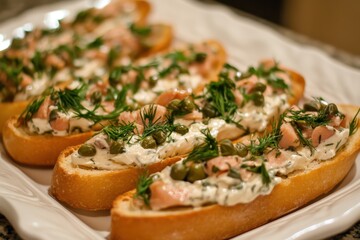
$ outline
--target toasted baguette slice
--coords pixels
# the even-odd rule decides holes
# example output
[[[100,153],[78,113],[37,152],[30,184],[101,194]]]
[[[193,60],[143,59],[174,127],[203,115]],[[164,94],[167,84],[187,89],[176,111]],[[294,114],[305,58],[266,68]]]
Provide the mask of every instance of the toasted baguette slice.
[[[2,133],[2,129],[3,129],[5,125],[7,120],[11,118],[12,116],[19,115],[24,111],[26,107],[30,102],[31,101],[22,101],[18,102],[0,102],[0,113],[1,111],[0,118],[0,134]]]
[[[17,117],[12,117],[7,121],[3,130],[3,143],[9,155],[17,162],[23,164],[37,166],[53,166],[55,163],[60,153],[67,147],[77,145],[84,142],[92,136],[94,132],[91,131],[83,133],[73,134],[66,136],[38,135],[31,135],[23,128],[18,126]]]
[[[173,30],[171,26],[167,24],[158,23],[156,24],[151,24],[150,26],[152,30],[152,33],[147,37],[143,40],[143,44],[147,46],[149,46],[149,48],[143,52],[140,56],[141,57],[146,57],[157,53],[167,49],[171,44],[173,39]]]
[[[118,197],[114,202],[111,212],[112,219],[111,232],[111,239],[224,239],[229,238],[250,230],[264,224],[298,208],[313,200],[317,197],[327,193],[335,187],[348,173],[355,161],[355,155],[360,148],[360,131],[358,131],[348,139],[349,140],[343,149],[341,149],[333,159],[317,163],[307,170],[295,173],[290,175],[275,187],[269,195],[259,197],[247,204],[238,204],[234,206],[228,207],[217,205],[211,205],[195,208],[174,208],[167,210],[158,211],[146,210],[140,210],[133,206],[133,197],[135,190]],[[359,108],[349,105],[344,105],[339,109],[352,118]]]
[[[55,166],[51,184],[50,193],[59,200],[66,203],[72,207],[77,208],[94,211],[101,210],[106,210],[111,208],[113,200],[120,194],[128,191],[134,188],[139,177],[145,170],[137,167],[131,167],[121,170],[97,170],[75,167],[72,165],[71,158],[66,158],[78,149],[80,146],[69,147],[61,153]],[[172,164],[178,161],[183,157],[178,156],[177,157],[169,158],[154,164],[149,165],[146,169],[150,173],[155,173]]]
[[[136,8],[138,12],[137,17],[138,18],[134,21],[138,24],[145,24],[147,21],[148,16],[151,11],[151,6],[149,2],[145,0],[130,0],[130,2],[134,2],[136,4]],[[126,1],[120,0],[118,0],[118,2],[125,2],[126,4]]]

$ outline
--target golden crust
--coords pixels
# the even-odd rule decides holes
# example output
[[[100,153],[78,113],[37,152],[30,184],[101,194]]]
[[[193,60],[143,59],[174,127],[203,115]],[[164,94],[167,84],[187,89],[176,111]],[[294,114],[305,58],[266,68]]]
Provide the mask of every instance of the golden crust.
[[[146,57],[162,51],[167,49],[169,47],[173,40],[173,30],[171,26],[167,24],[159,23],[155,24],[150,25],[152,29],[152,34],[143,41],[149,42],[150,45],[151,43],[151,47],[147,50],[142,53],[140,57]]]
[[[144,169],[136,167],[133,167],[120,170],[100,170],[86,169],[73,166],[70,158],[66,158],[78,149],[80,146],[66,148],[60,155],[54,169],[51,184],[50,193],[56,198],[62,202],[66,203],[72,207],[82,209],[93,211],[110,209],[113,201],[118,195],[135,188],[137,180],[144,171]],[[148,166],[145,170],[151,173],[160,171],[167,166],[179,161],[181,156],[170,158]]]
[[[7,120],[11,118],[12,116],[19,115],[24,111],[26,107],[29,103],[29,101],[22,101],[18,102],[0,102],[0,135],[5,125]]]
[[[151,10],[151,6],[149,2],[145,0],[135,0],[136,8],[138,11],[139,12],[137,21],[135,21],[139,24],[145,24],[147,21],[148,16]]]
[[[77,145],[82,143],[89,139],[93,134],[93,131],[89,132],[76,134],[72,134],[68,136],[37,135],[29,135],[23,128],[18,126],[17,117],[11,117],[6,123],[3,129],[3,142],[6,150],[13,159],[15,161],[22,164],[37,166],[53,166],[55,163],[60,152],[69,146]]]
[[[182,208],[157,212],[146,210],[140,211],[131,209],[131,199],[134,193],[134,190],[118,197],[115,201],[111,213],[112,218],[111,239],[220,239],[229,238],[250,230],[266,223],[300,207],[333,189],[348,173],[355,161],[355,155],[360,148],[360,131],[357,131],[354,135],[350,137],[349,141],[345,147],[339,151],[335,158],[320,163],[312,168],[290,176],[275,187],[270,195],[257,197],[253,202],[246,204],[239,204],[229,207],[225,207],[218,205],[213,205],[197,208]],[[347,105],[343,105],[339,108],[352,119],[356,112],[358,107]]]

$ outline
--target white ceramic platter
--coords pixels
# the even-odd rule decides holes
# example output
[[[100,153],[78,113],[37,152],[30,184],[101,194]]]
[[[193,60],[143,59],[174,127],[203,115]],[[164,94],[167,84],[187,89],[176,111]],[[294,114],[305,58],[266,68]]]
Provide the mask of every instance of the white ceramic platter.
[[[153,12],[151,16],[152,21],[170,22],[174,27],[176,37],[181,40],[197,42],[211,38],[221,41],[227,49],[231,63],[243,68],[265,58],[273,58],[302,73],[307,81],[306,97],[321,96],[329,101],[337,103],[349,103],[360,105],[360,71],[346,66],[332,59],[324,53],[313,47],[300,45],[282,36],[274,30],[248,19],[241,17],[222,7],[205,5],[197,2],[181,0],[166,1],[162,0],[152,0]],[[0,212],[6,216],[24,239],[103,239],[109,234],[110,222],[109,212],[91,213],[70,209],[60,204],[48,194],[48,190],[52,171],[48,169],[39,169],[20,166],[12,162],[1,147],[0,168]],[[305,207],[268,224],[237,237],[237,239],[316,239],[328,237],[346,229],[360,219],[360,156],[356,156],[356,164],[346,178],[330,194],[318,199]],[[0,25],[0,49],[8,44],[7,40],[14,32],[18,34],[17,28],[29,23],[36,25],[47,23],[53,19],[72,14],[78,10],[91,4],[87,1],[69,1],[40,7],[29,10],[16,18],[8,20]]]

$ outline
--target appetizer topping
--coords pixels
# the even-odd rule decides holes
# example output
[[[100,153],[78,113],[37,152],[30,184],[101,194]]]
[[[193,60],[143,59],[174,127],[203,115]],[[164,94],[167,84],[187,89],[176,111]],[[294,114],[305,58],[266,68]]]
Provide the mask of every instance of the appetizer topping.
[[[226,138],[235,139],[248,132],[260,131],[264,131],[269,122],[282,112],[288,107],[287,100],[289,96],[288,92],[283,90],[289,88],[289,78],[285,72],[276,66],[266,71],[261,64],[258,69],[250,68],[246,73],[242,73],[232,65],[226,64],[219,76],[219,81],[210,83],[207,85],[200,104],[202,113],[205,118],[220,118],[228,122],[224,127],[223,135],[218,136],[219,140]],[[277,76],[280,72],[282,78]]]
[[[96,90],[100,85],[93,85],[83,84],[78,87],[73,89],[55,90],[51,88],[42,96],[34,100],[20,116],[19,121],[22,125],[27,127],[31,133],[43,134],[47,133],[55,135],[67,135],[76,131],[81,132],[90,131],[95,124],[104,120],[115,120],[121,112],[127,109],[126,100],[126,95],[127,89],[123,88],[120,92],[114,88],[112,92],[103,94],[101,90]],[[110,101],[103,101],[109,97],[113,99]]]
[[[24,101],[40,95],[48,86],[57,86],[80,77],[87,79],[93,76],[103,76],[109,67],[138,56],[152,47],[151,43],[146,46],[142,46],[141,42],[152,36],[152,26],[137,27],[135,23],[142,20],[143,14],[136,3],[127,1],[121,1],[116,3],[112,2],[102,9],[92,8],[79,12],[72,21],[60,21],[54,29],[43,29],[37,28],[24,31],[24,37],[13,39],[11,46],[0,53],[0,102]],[[129,8],[130,4],[134,7]]]
[[[217,142],[208,129],[202,130],[205,137],[204,141],[196,146],[188,156],[177,163],[164,169],[161,173],[156,173],[148,177],[142,176],[138,184],[135,203],[135,207],[157,210],[180,206],[199,206],[209,204],[218,204],[228,206],[253,201],[257,196],[269,194],[276,185],[289,175],[296,171],[303,170],[319,161],[324,161],[333,158],[338,150],[347,142],[350,132],[351,125],[356,126],[357,114],[351,122],[349,128],[342,127],[341,123],[345,116],[338,110],[335,104],[329,104],[320,98],[316,98],[312,102],[305,104],[303,109],[293,107],[282,114],[278,122],[273,125],[272,131],[259,138],[246,140],[242,143],[233,144],[228,138]]]

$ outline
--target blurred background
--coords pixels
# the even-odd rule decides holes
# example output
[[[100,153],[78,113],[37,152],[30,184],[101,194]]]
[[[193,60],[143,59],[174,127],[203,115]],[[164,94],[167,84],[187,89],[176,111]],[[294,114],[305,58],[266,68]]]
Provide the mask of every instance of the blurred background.
[[[240,13],[248,14],[256,19],[262,19],[266,21],[283,27],[292,31],[308,37],[313,40],[318,41],[318,45],[326,44],[331,53],[331,45],[341,52],[344,58],[344,52],[354,56],[360,56],[360,0],[315,0],[317,1],[309,0],[196,0],[210,4],[217,3],[224,4],[241,11]],[[0,0],[0,21],[3,21],[20,13],[29,8],[48,3],[62,1],[60,0]],[[355,66],[360,68],[360,63]],[[72,1],[70,0],[61,0],[64,1]]]
[[[216,1],[231,6],[279,25],[322,42],[332,45],[349,53],[360,55],[360,0],[344,0],[340,1],[336,0],[260,0],[218,0]]]

